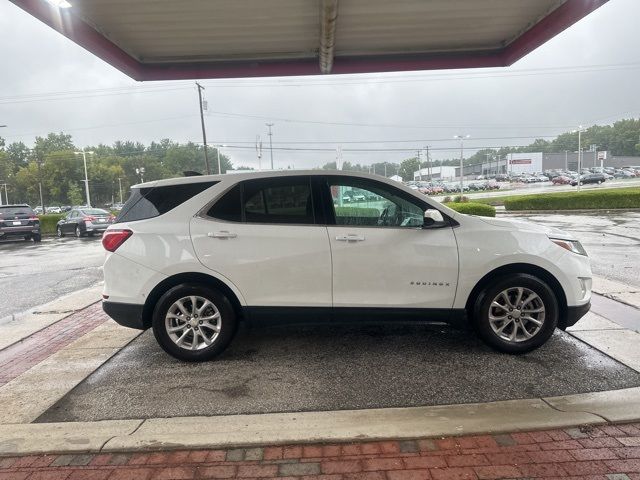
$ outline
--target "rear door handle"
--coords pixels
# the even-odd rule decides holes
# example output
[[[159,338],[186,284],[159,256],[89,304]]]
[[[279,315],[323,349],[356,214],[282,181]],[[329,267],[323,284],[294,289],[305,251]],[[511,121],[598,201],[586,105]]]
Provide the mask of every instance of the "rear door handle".
[[[340,235],[336,236],[336,240],[340,241],[355,242],[364,241],[365,239],[366,238],[362,235],[352,234],[349,234],[345,235]]]
[[[209,232],[207,235],[208,237],[213,238],[227,239],[228,238],[236,238],[238,234],[227,231],[220,231],[216,232]]]

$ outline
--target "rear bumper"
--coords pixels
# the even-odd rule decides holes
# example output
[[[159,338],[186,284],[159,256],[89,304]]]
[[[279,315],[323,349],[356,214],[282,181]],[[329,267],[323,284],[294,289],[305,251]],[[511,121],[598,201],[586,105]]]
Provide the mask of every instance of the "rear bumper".
[[[575,325],[590,309],[592,303],[588,302],[586,304],[578,306],[568,306],[566,320],[562,326],[566,328]]]
[[[38,234],[40,233],[40,226],[21,226],[19,227],[7,227],[0,229],[0,239],[7,238],[29,235]]]
[[[143,305],[103,301],[102,303],[103,309],[107,315],[119,324],[126,327],[142,330],[146,329],[142,318],[143,310]]]

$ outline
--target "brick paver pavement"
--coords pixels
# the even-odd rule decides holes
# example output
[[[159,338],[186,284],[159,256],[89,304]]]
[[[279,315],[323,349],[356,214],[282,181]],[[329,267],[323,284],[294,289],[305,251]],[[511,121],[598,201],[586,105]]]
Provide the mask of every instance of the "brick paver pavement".
[[[242,449],[113,453],[73,455],[42,455],[0,459],[0,480],[99,480],[224,479],[229,478],[307,480],[457,480],[565,478],[587,480],[640,480],[640,424],[625,424],[520,433],[445,438],[321,445],[268,446]]]
[[[0,350],[0,386],[7,383],[66,346],[106,321],[108,317],[102,310],[102,302],[97,302],[62,319],[50,325],[18,342]]]

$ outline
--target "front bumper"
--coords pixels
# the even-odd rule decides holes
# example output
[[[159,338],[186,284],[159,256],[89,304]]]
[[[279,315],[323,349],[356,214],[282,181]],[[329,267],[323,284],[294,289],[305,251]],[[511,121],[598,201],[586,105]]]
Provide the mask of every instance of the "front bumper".
[[[103,301],[102,304],[104,312],[115,321],[119,324],[126,327],[142,330],[146,329],[142,318],[143,312],[143,305]]]
[[[567,306],[567,313],[565,321],[560,323],[563,329],[575,325],[583,316],[587,314],[591,307],[591,303],[587,302],[586,304],[577,306]]]

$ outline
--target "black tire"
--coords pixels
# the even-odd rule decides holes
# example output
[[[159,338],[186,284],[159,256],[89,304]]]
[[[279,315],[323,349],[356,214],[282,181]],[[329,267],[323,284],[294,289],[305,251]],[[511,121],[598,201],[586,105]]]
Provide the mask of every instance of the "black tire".
[[[56,233],[58,238],[61,238],[65,236],[64,231],[63,233],[60,226],[57,226]]]
[[[512,354],[519,354],[529,352],[543,345],[552,335],[558,323],[559,307],[557,299],[551,288],[542,280],[530,274],[510,274],[491,283],[479,294],[474,304],[473,319],[473,325],[481,339],[493,348],[499,351]],[[502,292],[508,289],[522,287],[538,295],[545,309],[543,322],[538,331],[529,339],[517,342],[504,339],[493,330],[489,317],[489,313],[493,300]],[[525,328],[522,323],[518,328]]]
[[[76,238],[80,238],[84,236],[80,228],[80,226],[76,226],[75,230],[75,234]]]
[[[24,241],[31,241],[32,238],[31,235],[26,235],[28,236],[24,236]]]
[[[41,234],[34,234],[32,237],[34,242],[39,243],[37,242],[41,242]]]
[[[167,291],[158,301],[153,312],[152,327],[155,338],[164,351],[177,359],[190,362],[198,362],[211,360],[225,350],[233,338],[237,327],[237,321],[235,311],[229,300],[221,292],[206,286],[195,284],[180,284]],[[215,305],[220,315],[220,329],[217,335],[210,345],[197,350],[193,350],[181,347],[172,340],[165,325],[165,318],[173,304],[180,299],[188,296],[197,296],[208,300]]]

